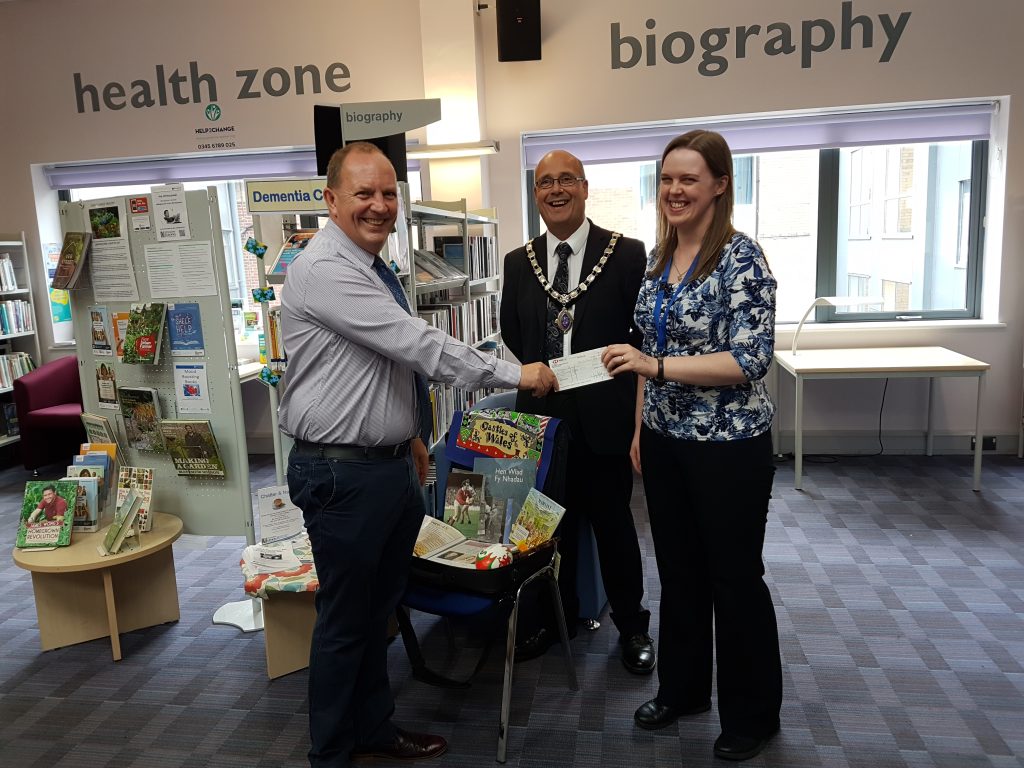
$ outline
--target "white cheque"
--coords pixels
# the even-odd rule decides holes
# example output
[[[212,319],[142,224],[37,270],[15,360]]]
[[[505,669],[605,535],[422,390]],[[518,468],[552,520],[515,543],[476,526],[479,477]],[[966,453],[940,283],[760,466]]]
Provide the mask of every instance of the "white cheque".
[[[563,391],[608,380],[612,378],[601,361],[601,355],[605,348],[599,348],[569,355],[549,361],[549,365],[559,381],[559,390]]]

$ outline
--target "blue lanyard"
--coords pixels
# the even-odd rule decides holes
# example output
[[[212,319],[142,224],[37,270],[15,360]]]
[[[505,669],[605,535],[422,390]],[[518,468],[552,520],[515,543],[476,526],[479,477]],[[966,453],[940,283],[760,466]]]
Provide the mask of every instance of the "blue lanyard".
[[[668,281],[672,264],[672,259],[667,263],[658,288],[654,317],[655,325],[657,332],[657,352],[664,355],[666,343],[667,317],[671,309],[679,300],[700,259],[699,252],[693,259],[687,271],[672,294],[663,313],[662,308],[663,297],[667,291]]]

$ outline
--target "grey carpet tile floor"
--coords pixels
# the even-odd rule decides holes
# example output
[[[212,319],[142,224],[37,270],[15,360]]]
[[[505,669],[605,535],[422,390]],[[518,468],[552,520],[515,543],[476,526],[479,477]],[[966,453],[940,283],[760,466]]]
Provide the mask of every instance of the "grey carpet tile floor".
[[[792,489],[792,464],[782,461],[777,474],[765,549],[767,579],[776,602],[783,656],[785,693],[781,732],[749,766],[910,768],[1024,765],[1024,464],[1010,456],[986,456],[982,493],[972,492],[970,457],[881,456],[805,464],[805,491]],[[217,606],[243,598],[237,562],[243,539],[185,537],[174,546],[181,611],[181,621],[122,635],[123,661],[113,663],[107,639],[40,653],[30,575],[4,558],[0,572],[0,766],[15,768],[227,767],[288,768],[306,765],[306,671],[270,681],[265,676],[263,637],[210,623]],[[635,677],[620,665],[612,623],[606,619],[597,631],[581,629],[572,646],[581,690],[569,691],[560,649],[516,667],[507,765],[524,768],[727,765],[711,756],[719,729],[715,709],[653,733],[633,727],[632,712],[656,692],[656,677]],[[494,764],[502,672],[500,640],[469,690],[443,690],[414,681],[400,640],[388,651],[399,724],[444,734],[451,750],[430,765],[475,768]],[[449,672],[468,671],[480,650],[476,636],[458,627],[454,654],[437,618],[413,614],[429,662]],[[640,486],[634,496],[655,638],[660,590]],[[14,467],[0,472],[0,526],[13,536],[26,472]],[[273,465],[269,456],[253,456],[253,487],[272,483]]]

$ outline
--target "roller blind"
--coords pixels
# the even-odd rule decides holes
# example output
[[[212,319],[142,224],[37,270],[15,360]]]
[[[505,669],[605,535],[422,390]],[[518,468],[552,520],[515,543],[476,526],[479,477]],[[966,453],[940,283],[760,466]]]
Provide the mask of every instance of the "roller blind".
[[[996,102],[984,101],[940,105],[868,108],[735,118],[691,119],[651,124],[523,134],[525,168],[534,168],[544,154],[554,149],[565,149],[586,162],[619,162],[659,158],[670,139],[691,129],[704,128],[719,132],[726,138],[734,154],[770,151],[907,143],[989,139]]]
[[[315,152],[313,148],[298,148],[287,150],[211,155],[156,157],[107,162],[103,161],[47,165],[42,169],[50,187],[55,190],[78,188],[183,182],[286,177],[311,178],[317,176]],[[419,171],[419,161],[408,161],[409,171]]]

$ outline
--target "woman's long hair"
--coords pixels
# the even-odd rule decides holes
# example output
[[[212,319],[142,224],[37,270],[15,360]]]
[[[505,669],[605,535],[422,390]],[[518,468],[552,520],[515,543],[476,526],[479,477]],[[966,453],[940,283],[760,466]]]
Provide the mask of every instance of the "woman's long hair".
[[[691,278],[691,282],[701,280],[711,274],[717,266],[723,249],[735,233],[732,221],[734,203],[733,164],[731,151],[725,139],[716,132],[697,129],[676,137],[669,142],[662,155],[662,166],[669,153],[677,149],[690,149],[700,154],[704,159],[714,179],[727,178],[726,188],[714,201],[714,211],[711,223],[703,237],[698,257],[699,261]],[[659,188],[657,222],[658,245],[656,261],[648,277],[656,278],[661,275],[667,263],[672,260],[678,241],[677,232],[664,215]]]

